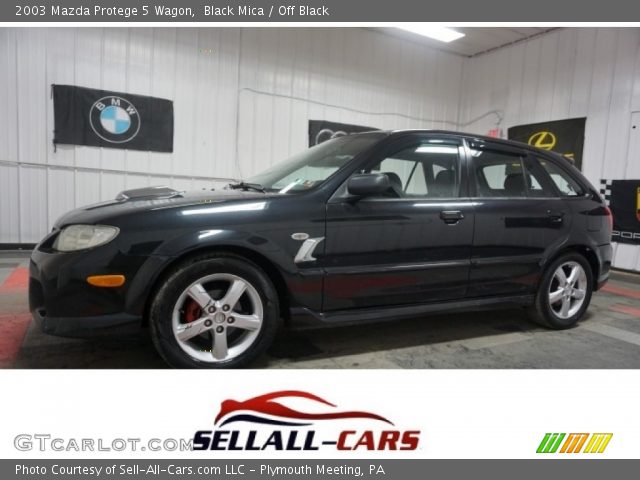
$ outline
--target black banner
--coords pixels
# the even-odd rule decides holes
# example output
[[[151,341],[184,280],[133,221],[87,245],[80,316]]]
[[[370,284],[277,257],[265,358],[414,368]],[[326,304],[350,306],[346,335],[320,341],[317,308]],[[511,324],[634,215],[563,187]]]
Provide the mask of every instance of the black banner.
[[[173,102],[169,100],[146,96],[63,85],[53,85],[54,113],[54,144],[69,144],[163,152],[173,152]]]
[[[578,169],[581,169],[586,117],[562,120],[515,126],[508,129],[508,139],[518,141],[546,150],[550,150],[565,156],[571,160]]]
[[[601,182],[600,192],[613,214],[613,228],[612,241],[622,243],[640,244],[640,180],[610,180],[602,179]]]
[[[378,129],[370,127],[348,124],[318,120],[309,120],[309,148],[330,139],[354,133],[358,133],[368,131],[378,130]]]

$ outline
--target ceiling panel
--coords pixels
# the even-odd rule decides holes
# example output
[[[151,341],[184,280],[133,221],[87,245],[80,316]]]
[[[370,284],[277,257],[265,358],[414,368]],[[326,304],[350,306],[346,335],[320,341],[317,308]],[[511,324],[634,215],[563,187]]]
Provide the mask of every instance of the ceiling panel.
[[[551,28],[519,27],[452,27],[458,31],[464,33],[465,37],[450,43],[444,43],[394,28],[370,28],[375,31],[432,47],[441,50],[469,57],[542,34],[555,29]]]

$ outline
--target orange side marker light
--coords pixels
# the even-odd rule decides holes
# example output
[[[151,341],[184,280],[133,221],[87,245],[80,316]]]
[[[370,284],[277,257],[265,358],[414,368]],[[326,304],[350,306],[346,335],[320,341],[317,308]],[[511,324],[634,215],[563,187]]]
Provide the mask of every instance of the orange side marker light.
[[[123,286],[126,280],[124,275],[93,275],[95,276],[90,276],[86,279],[89,284],[97,287],[108,288],[113,288]]]

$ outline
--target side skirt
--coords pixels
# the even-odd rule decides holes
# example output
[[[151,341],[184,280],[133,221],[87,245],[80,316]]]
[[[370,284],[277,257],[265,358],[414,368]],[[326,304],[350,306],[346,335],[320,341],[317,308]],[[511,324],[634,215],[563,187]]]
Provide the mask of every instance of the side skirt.
[[[295,307],[291,309],[290,325],[293,330],[341,326],[347,326],[375,322],[389,321],[405,319],[427,314],[450,312],[476,311],[480,309],[512,308],[532,305],[534,300],[534,294],[513,296],[482,298],[413,305],[354,309],[326,312],[316,312],[304,307]]]

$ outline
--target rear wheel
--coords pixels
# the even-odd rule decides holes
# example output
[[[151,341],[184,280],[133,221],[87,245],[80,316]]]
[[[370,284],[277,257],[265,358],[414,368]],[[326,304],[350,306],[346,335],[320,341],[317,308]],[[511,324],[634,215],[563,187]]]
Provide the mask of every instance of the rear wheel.
[[[244,366],[252,361],[266,350],[273,340],[279,324],[278,296],[270,280],[258,266],[239,257],[231,256],[209,256],[195,259],[177,268],[161,287],[155,297],[150,312],[151,333],[157,350],[167,363],[177,368],[230,368]]]
[[[544,274],[537,293],[534,305],[530,310],[531,316],[534,321],[548,327],[556,329],[563,329],[572,327],[581,319],[589,305],[593,288],[593,275],[590,265],[584,257],[576,253],[570,253],[562,256],[548,266]]]

